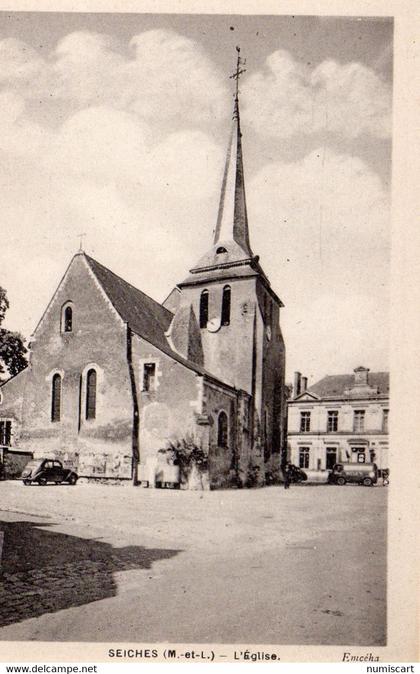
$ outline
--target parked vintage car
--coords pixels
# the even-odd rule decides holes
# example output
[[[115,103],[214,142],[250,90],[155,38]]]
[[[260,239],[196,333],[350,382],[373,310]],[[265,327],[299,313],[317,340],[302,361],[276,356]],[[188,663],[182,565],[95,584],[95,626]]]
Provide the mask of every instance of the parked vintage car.
[[[371,486],[377,483],[378,477],[378,470],[375,463],[366,463],[362,464],[356,463],[339,463],[334,465],[328,480],[330,484],[344,485],[347,483],[353,483],[367,486]]]
[[[66,483],[72,485],[76,484],[78,477],[76,472],[68,468],[64,468],[60,460],[45,459],[40,458],[29,461],[22,473],[23,485],[29,485],[34,483],[40,485],[46,485],[48,482],[57,484]]]

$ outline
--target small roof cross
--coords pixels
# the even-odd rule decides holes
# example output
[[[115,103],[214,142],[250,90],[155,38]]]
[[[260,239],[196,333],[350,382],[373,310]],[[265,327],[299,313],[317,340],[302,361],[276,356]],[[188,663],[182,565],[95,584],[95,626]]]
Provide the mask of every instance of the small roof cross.
[[[80,239],[79,250],[81,253],[84,249],[83,244],[83,238],[87,236],[87,234],[85,233],[81,233],[76,236]]]

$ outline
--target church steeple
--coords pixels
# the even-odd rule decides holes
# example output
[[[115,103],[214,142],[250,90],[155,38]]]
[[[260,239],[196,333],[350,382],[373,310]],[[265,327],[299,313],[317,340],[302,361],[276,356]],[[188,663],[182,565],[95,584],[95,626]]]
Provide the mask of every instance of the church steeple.
[[[248,257],[252,257],[249,235],[245,191],[240,120],[239,97],[239,78],[246,70],[242,67],[245,63],[240,57],[240,48],[237,47],[237,63],[235,73],[230,77],[236,80],[236,86],[232,126],[223,178],[219,208],[214,238],[214,244],[231,241],[235,241],[241,247]]]
[[[239,78],[245,71],[245,62],[240,55],[240,48],[236,46],[237,54],[236,70],[230,77],[235,80],[235,86],[234,105],[231,131],[222,183],[220,200],[212,248],[203,256],[190,272],[195,275],[214,269],[218,269],[247,264],[256,269],[260,273],[264,274],[258,264],[258,257],[254,257],[250,244],[246,203],[242,151],[242,137],[240,123],[239,94]]]

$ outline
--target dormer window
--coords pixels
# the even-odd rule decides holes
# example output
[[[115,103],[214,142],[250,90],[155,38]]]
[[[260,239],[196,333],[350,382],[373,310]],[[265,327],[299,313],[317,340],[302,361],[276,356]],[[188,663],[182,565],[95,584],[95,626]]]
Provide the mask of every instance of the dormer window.
[[[225,247],[221,246],[217,248],[216,253],[217,255],[225,253],[227,253],[227,249]]]
[[[71,303],[68,303],[63,306],[62,310],[61,323],[61,331],[64,333],[71,333],[73,330],[73,309]]]

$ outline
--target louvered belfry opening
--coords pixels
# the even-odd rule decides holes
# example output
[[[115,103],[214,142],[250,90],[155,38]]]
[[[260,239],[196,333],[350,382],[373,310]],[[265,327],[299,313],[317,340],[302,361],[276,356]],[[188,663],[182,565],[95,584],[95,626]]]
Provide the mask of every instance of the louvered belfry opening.
[[[231,289],[228,285],[223,288],[222,300],[222,304],[221,321],[222,326],[227,326],[230,324],[231,302]]]
[[[201,294],[200,301],[200,328],[206,328],[208,320],[209,300],[209,295],[208,290],[203,290]]]

